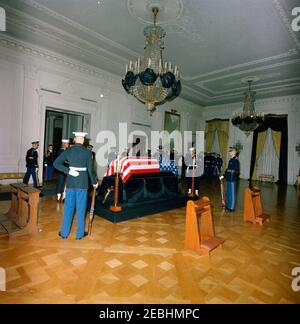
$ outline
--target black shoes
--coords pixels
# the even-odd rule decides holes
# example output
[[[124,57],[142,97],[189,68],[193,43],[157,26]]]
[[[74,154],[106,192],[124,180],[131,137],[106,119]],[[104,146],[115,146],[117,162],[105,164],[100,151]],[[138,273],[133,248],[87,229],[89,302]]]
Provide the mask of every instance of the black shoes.
[[[58,235],[63,239],[67,239],[69,237],[65,237],[61,235],[61,232],[59,232]]]
[[[84,234],[82,237],[78,238],[76,238],[76,240],[80,240],[84,237],[88,235],[87,231],[86,233],[85,231]],[[59,232],[58,234],[62,239],[66,239],[69,237],[65,236],[67,237],[62,236],[61,232]]]
[[[234,212],[234,210],[226,208],[225,212],[229,213]]]
[[[87,231],[86,233],[85,231],[84,234],[82,237],[78,238],[76,238],[76,240],[80,240],[84,237],[88,235]]]

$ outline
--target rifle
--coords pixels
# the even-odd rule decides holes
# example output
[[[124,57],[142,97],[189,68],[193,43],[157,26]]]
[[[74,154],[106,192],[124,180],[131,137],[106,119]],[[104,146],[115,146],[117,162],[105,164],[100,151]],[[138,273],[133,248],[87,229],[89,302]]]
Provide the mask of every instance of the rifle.
[[[224,177],[220,177],[219,180],[220,178],[220,184],[221,194],[222,204],[222,208],[225,208],[225,194],[224,181]]]
[[[89,218],[88,233],[89,237],[91,234],[92,224],[94,216],[94,208],[95,204],[96,190],[97,188],[94,187],[92,197],[90,212]]]

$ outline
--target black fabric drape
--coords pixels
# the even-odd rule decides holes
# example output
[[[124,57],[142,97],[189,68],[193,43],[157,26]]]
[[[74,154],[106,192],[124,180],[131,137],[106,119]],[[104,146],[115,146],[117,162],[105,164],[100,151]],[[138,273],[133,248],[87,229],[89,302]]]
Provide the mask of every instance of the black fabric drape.
[[[257,147],[258,133],[263,132],[270,128],[274,131],[281,132],[281,142],[279,164],[279,182],[287,184],[287,177],[288,155],[288,128],[287,115],[266,115],[263,123],[254,131],[253,138],[252,153],[251,157],[250,174],[250,179],[251,179],[254,171],[256,159],[256,151]]]

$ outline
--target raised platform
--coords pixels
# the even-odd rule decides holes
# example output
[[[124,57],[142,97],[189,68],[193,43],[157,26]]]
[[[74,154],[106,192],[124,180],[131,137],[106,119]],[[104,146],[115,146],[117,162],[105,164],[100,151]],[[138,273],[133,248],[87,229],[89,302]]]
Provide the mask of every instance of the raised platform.
[[[112,222],[116,223],[165,211],[178,208],[184,207],[189,198],[186,196],[179,193],[178,186],[178,178],[171,173],[159,173],[157,174],[147,174],[147,176],[139,175],[135,175],[124,184],[120,179],[119,201],[122,208],[122,212],[112,212],[108,207],[113,204],[113,190],[108,196],[104,204],[103,201],[108,188],[114,185],[114,177],[105,177],[98,191],[98,195],[96,199],[95,208],[95,214],[104,218]]]

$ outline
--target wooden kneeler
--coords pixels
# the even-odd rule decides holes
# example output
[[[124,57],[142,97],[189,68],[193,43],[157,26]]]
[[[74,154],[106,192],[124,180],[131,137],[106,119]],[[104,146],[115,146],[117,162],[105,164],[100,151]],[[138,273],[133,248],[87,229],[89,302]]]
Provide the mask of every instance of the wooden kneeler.
[[[0,214],[0,225],[5,231],[9,236],[9,238],[15,238],[19,236],[26,235],[34,235],[39,232],[38,223],[38,211],[39,199],[40,191],[32,187],[22,184],[11,184],[12,195],[11,204],[10,210],[4,215]]]
[[[200,254],[209,254],[214,249],[220,246],[221,247],[224,242],[223,238],[215,236],[211,207],[211,203],[208,197],[204,197],[196,201],[190,200],[187,202],[186,215],[185,243],[185,249],[190,249]]]
[[[257,187],[253,187],[252,189],[248,188],[245,189],[244,202],[244,221],[246,221],[251,222],[255,224],[257,223],[261,225],[265,222],[269,222],[270,220],[270,215],[268,214],[263,213],[262,205],[261,200],[261,190]]]

